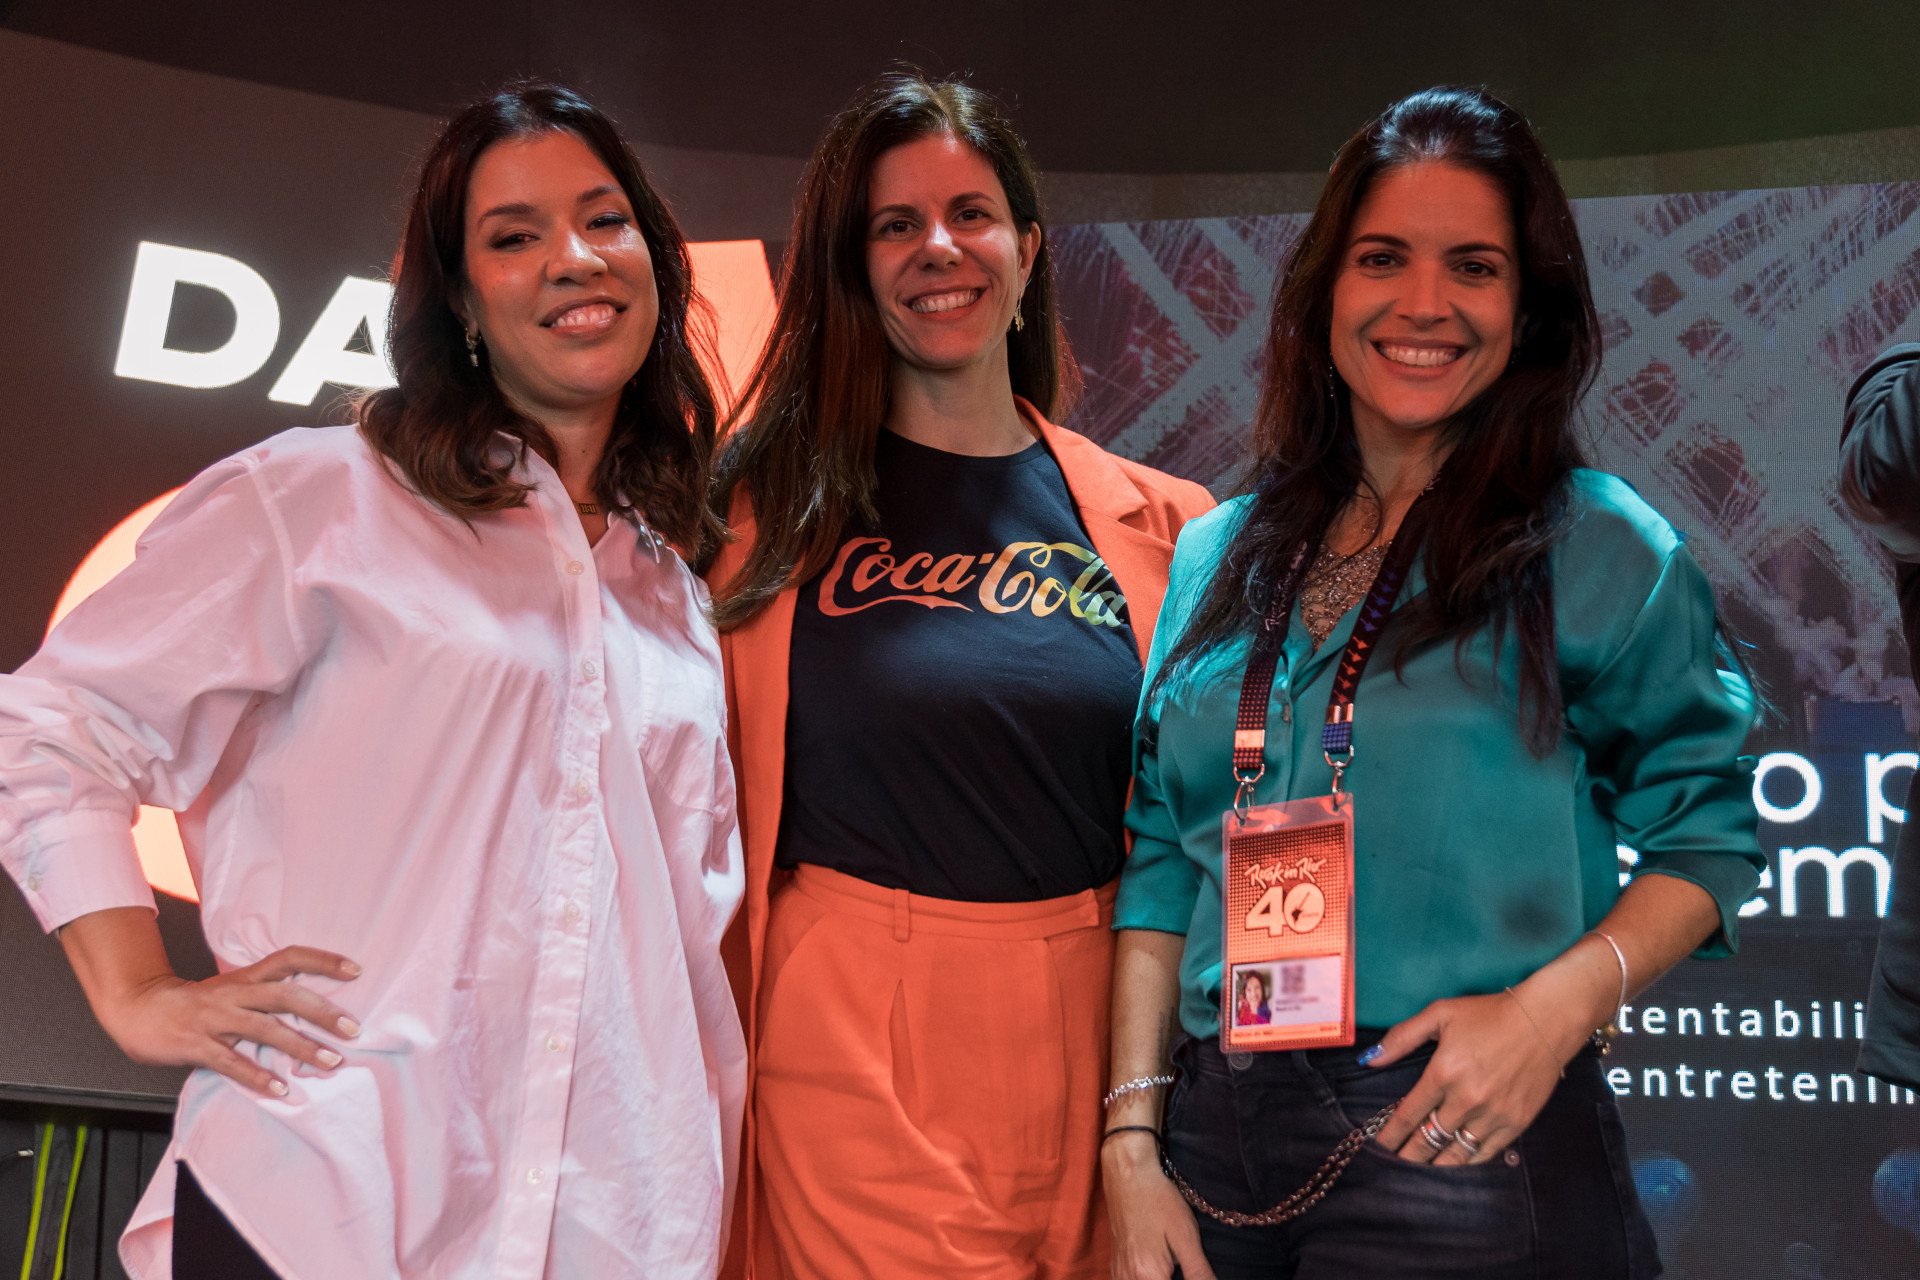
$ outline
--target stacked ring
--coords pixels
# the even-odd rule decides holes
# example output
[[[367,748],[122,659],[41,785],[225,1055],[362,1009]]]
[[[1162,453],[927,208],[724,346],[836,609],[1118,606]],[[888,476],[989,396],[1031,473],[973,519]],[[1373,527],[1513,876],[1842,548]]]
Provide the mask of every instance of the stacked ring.
[[[1442,1152],[1456,1140],[1456,1136],[1438,1122],[1437,1111],[1430,1114],[1419,1126],[1418,1133],[1423,1140],[1436,1155]]]
[[[1477,1155],[1481,1146],[1481,1140],[1474,1136],[1469,1130],[1463,1126],[1454,1133],[1454,1143],[1460,1147],[1470,1160]]]

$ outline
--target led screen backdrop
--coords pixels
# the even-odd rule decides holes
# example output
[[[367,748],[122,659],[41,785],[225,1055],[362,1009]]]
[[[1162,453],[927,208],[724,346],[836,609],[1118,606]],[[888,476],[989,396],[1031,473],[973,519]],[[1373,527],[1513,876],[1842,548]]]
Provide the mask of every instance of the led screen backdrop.
[[[1840,409],[1853,373],[1888,343],[1920,338],[1920,183],[1592,200],[1577,203],[1606,341],[1605,369],[1586,406],[1598,464],[1623,475],[1687,534],[1779,710],[1759,740],[1764,845],[1772,864],[1758,894],[1743,908],[1744,953],[1728,963],[1687,963],[1642,998],[1609,1065],[1627,1117],[1640,1187],[1676,1276],[1909,1277],[1920,1273],[1920,1104],[1852,1071],[1861,1006],[1913,754],[1916,705],[1886,563],[1877,546],[1838,511],[1834,475]],[[1089,385],[1074,425],[1122,452],[1223,489],[1243,458],[1274,268],[1306,218],[1279,216],[1078,227],[1056,234],[1070,327]]]

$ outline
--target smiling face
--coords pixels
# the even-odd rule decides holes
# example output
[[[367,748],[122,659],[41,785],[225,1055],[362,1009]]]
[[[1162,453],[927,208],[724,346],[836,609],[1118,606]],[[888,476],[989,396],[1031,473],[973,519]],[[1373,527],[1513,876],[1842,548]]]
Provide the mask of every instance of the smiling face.
[[[1019,231],[1000,182],[989,162],[969,145],[947,134],[936,134],[897,146],[883,153],[873,166],[869,187],[866,259],[872,293],[898,369],[938,372],[962,369],[995,359],[1005,364],[1005,339],[1040,246],[1041,233],[1038,225]]]
[[[1250,1006],[1256,1008],[1266,1000],[1265,985],[1260,975],[1256,973],[1250,973],[1245,977],[1243,987],[1243,1000]]]
[[[651,344],[658,318],[658,302],[650,254],[627,198],[613,174],[579,135],[560,129],[498,143],[481,154],[471,172],[465,212],[465,282],[458,310],[467,330],[479,329],[491,375],[513,406],[540,423],[581,415],[612,414],[625,383],[638,371]]]
[[[1520,293],[1519,256],[1508,202],[1498,186],[1482,174],[1444,161],[1422,161],[1388,171],[1377,180],[1355,214],[1332,300],[1331,353],[1336,370],[1349,389],[1355,430],[1365,450],[1371,441],[1398,446],[1407,434],[1432,434],[1504,373],[1513,349]]]

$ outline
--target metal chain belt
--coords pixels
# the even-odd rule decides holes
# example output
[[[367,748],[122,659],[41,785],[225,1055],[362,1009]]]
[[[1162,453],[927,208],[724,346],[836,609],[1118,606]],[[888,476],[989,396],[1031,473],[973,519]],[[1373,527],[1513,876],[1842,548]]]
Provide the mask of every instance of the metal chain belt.
[[[1253,1214],[1219,1209],[1208,1202],[1181,1176],[1162,1147],[1162,1165],[1165,1172],[1192,1208],[1228,1225],[1238,1227],[1279,1225],[1303,1214],[1321,1199],[1338,1181],[1363,1144],[1373,1140],[1394,1112],[1397,1104],[1390,1104],[1371,1117],[1365,1124],[1350,1131],[1332,1151],[1306,1183],[1273,1208]]]

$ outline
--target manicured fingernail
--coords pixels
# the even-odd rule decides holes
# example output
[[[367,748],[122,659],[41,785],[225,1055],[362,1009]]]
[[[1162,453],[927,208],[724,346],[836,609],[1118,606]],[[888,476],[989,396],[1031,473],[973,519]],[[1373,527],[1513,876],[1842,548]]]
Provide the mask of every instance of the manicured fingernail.
[[[288,1095],[289,1091],[288,1085],[279,1079],[275,1079],[269,1082],[268,1090],[277,1097],[284,1097]]]
[[[356,978],[362,974],[362,966],[351,960],[343,960],[340,967],[343,974],[349,978]]]
[[[343,1035],[350,1038],[357,1037],[360,1033],[360,1025],[352,1019],[347,1017],[341,1017],[336,1024],[338,1031]]]
[[[1357,1056],[1357,1061],[1361,1066],[1370,1065],[1380,1057],[1384,1051],[1382,1044],[1375,1044],[1364,1051]]]
[[[315,1056],[323,1066],[329,1068],[337,1067],[343,1060],[343,1056],[339,1053],[330,1049],[321,1048]]]

